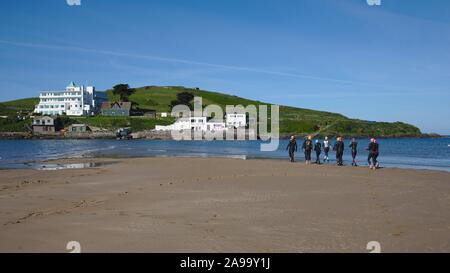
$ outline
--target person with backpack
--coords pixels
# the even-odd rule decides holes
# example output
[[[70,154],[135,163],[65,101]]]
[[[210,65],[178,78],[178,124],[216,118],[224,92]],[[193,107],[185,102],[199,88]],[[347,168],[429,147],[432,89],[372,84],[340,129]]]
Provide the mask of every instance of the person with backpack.
[[[376,139],[374,138],[372,138],[367,149],[369,151],[368,160],[369,167],[374,170],[378,168],[379,166],[379,164],[377,160],[379,153],[379,146]]]
[[[325,136],[323,143],[324,155],[324,162],[329,162],[329,152],[331,144],[329,143],[328,136]]]
[[[302,147],[305,155],[305,162],[307,165],[311,163],[311,153],[313,148],[312,137],[310,136],[308,136],[305,140]]]
[[[316,153],[316,161],[315,163],[320,165],[321,164],[320,159],[320,155],[322,150],[322,146],[320,142],[318,141],[320,140],[316,140],[315,143],[314,149]]]
[[[353,138],[349,146],[351,148],[352,162],[352,166],[357,166],[356,158],[357,154],[357,148],[358,144],[355,138]]]
[[[344,146],[343,138],[338,136],[336,142],[334,146],[334,151],[336,151],[336,155],[337,165],[339,166],[343,166],[343,156],[344,150],[345,144]]]
[[[295,157],[294,155],[296,151],[297,153],[297,144],[295,136],[291,136],[291,137],[288,144],[286,148],[286,150],[288,150],[290,161],[291,162],[295,162]]]

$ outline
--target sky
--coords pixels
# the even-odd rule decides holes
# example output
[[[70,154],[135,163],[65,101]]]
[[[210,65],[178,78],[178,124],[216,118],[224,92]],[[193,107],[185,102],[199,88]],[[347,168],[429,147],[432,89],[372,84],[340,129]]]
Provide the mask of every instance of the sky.
[[[271,103],[341,113],[349,117],[377,121],[402,121],[416,125],[424,132],[431,133],[450,134],[450,0],[382,0],[379,6],[369,6],[365,0],[85,0],[81,0],[81,5],[68,5],[67,0],[0,0],[0,101],[37,96],[41,90],[64,89],[70,81],[95,86],[97,90],[105,90],[119,83],[127,83],[133,87],[152,85],[178,85],[222,92]]]

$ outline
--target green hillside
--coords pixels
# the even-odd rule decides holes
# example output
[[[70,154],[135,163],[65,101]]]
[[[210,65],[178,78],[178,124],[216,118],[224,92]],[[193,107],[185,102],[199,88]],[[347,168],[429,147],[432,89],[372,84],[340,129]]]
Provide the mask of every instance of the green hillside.
[[[24,132],[30,129],[29,128],[32,120],[28,117],[26,117],[28,113],[34,110],[34,106],[38,103],[39,99],[35,98],[28,98],[26,99],[22,99],[6,102],[0,103],[0,116],[2,116],[0,119],[0,132]],[[23,119],[18,118],[18,116],[24,116]]]
[[[280,132],[282,135],[297,134],[304,134],[317,133],[321,135],[335,135],[364,136],[420,136],[421,132],[417,127],[400,122],[393,123],[379,122],[373,122],[347,118],[341,114],[284,106],[280,106]],[[176,99],[176,95],[181,92],[190,92],[196,96],[202,97],[203,105],[216,104],[220,106],[224,109],[226,105],[241,105],[245,106],[250,104],[257,105],[268,105],[268,103],[260,102],[222,93],[214,92],[182,87],[169,87],[147,86],[148,87],[136,88],[134,94],[130,96],[130,100],[141,109],[153,109],[159,112],[166,112],[170,111],[169,106],[170,102]],[[113,101],[119,98],[113,95],[111,89],[106,92],[110,100]]]
[[[39,99],[37,98],[25,98],[27,99],[22,99],[6,102],[1,102],[0,105],[0,116],[16,115],[19,111],[28,112],[33,111],[35,106],[39,101]]]
[[[387,137],[404,136],[421,136],[420,130],[414,126],[400,122],[393,123],[381,122],[373,122],[347,118],[340,114],[292,107],[280,106],[280,133],[284,136],[291,134],[301,135],[308,134],[358,136],[383,136]],[[217,104],[225,110],[225,105],[268,105],[268,103],[260,102],[226,94],[182,87],[170,87],[149,86],[134,89],[135,93],[129,96],[135,107],[144,110],[155,110],[159,112],[170,112],[170,102],[175,100],[178,93],[189,92],[196,96],[202,97],[204,105]],[[72,118],[74,122],[82,122],[92,126],[113,129],[126,126],[130,126],[135,130],[153,129],[155,124],[170,124],[171,119],[146,120],[138,117],[120,118],[104,117],[98,116],[86,118]],[[13,116],[19,111],[32,111],[38,100],[33,98],[0,103],[0,116]],[[11,125],[11,120],[1,119],[0,124],[0,131],[7,131],[22,129],[26,130],[24,124]],[[108,89],[107,93],[110,101],[115,101],[119,98]]]

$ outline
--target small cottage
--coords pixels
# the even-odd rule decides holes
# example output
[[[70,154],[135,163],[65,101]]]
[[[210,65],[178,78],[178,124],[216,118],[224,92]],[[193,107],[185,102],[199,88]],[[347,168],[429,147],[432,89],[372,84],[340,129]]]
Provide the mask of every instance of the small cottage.
[[[112,102],[114,103],[108,102],[103,102],[101,106],[101,115],[106,116],[130,116],[131,110],[131,102]]]
[[[49,133],[53,133],[57,131],[57,129],[55,125],[55,120],[53,117],[47,116],[37,116],[32,118],[32,127],[33,133],[38,133],[42,134]]]
[[[73,133],[86,133],[91,131],[91,129],[85,124],[73,124],[68,127],[68,132]]]

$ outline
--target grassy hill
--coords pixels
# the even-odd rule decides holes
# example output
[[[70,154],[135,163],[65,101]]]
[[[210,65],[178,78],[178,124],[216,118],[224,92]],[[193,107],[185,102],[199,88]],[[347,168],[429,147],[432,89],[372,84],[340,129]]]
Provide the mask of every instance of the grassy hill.
[[[291,134],[295,134],[300,135],[313,133],[323,135],[372,136],[383,136],[387,137],[406,136],[421,136],[420,130],[415,126],[399,122],[392,123],[382,122],[373,122],[349,118],[340,114],[285,106],[280,106],[280,134],[285,136]],[[202,97],[204,105],[215,104],[220,106],[225,110],[225,105],[269,105],[268,103],[260,102],[222,93],[201,90],[175,86],[171,87],[148,86],[135,89],[135,93],[130,96],[130,100],[134,103],[135,107],[142,109],[151,109],[160,112],[170,112],[169,104],[176,99],[176,95],[181,92],[191,92],[193,95]],[[74,122],[80,122],[88,124],[92,126],[113,129],[126,126],[130,126],[135,130],[153,129],[155,124],[167,124],[173,121],[169,119],[151,120],[137,117],[123,118],[117,118],[96,116],[98,117],[77,118],[73,118]],[[35,98],[32,98],[0,103],[0,116],[9,116],[13,115],[19,111],[30,111],[34,109],[34,105],[39,101]],[[0,131],[17,130],[21,125],[17,125],[13,126],[5,124],[4,118],[0,123]],[[115,101],[119,98],[114,95],[111,90],[107,90],[106,92],[111,102]]]
[[[6,102],[0,103],[0,116],[3,116],[0,119],[0,132],[23,132],[27,131],[31,123],[31,118],[27,117],[23,119],[17,119],[18,115],[25,115],[29,112],[33,110],[35,105],[38,103],[39,99],[37,98],[28,98],[26,99],[22,99]]]
[[[340,114],[328,112],[284,106],[280,106],[280,132],[282,135],[297,134],[304,134],[317,133],[321,135],[335,135],[364,136],[384,136],[388,137],[401,136],[420,136],[421,132],[417,127],[400,122],[393,123],[381,122],[373,122],[348,118]],[[190,92],[196,96],[202,97],[203,105],[216,104],[220,106],[224,109],[226,105],[241,105],[245,106],[250,104],[257,105],[268,105],[268,103],[260,102],[222,93],[194,89],[182,87],[169,87],[147,86],[140,88],[136,88],[134,93],[129,99],[141,109],[153,109],[159,112],[166,112],[170,111],[169,106],[170,102],[176,99],[176,95],[181,92]],[[113,101],[119,98],[113,95],[111,89],[106,92],[110,100]]]
[[[38,98],[25,98],[27,99],[22,99],[6,102],[0,102],[0,115],[2,116],[17,115],[17,112],[23,111],[24,112],[28,112],[33,111],[36,104],[38,104],[39,100]]]

